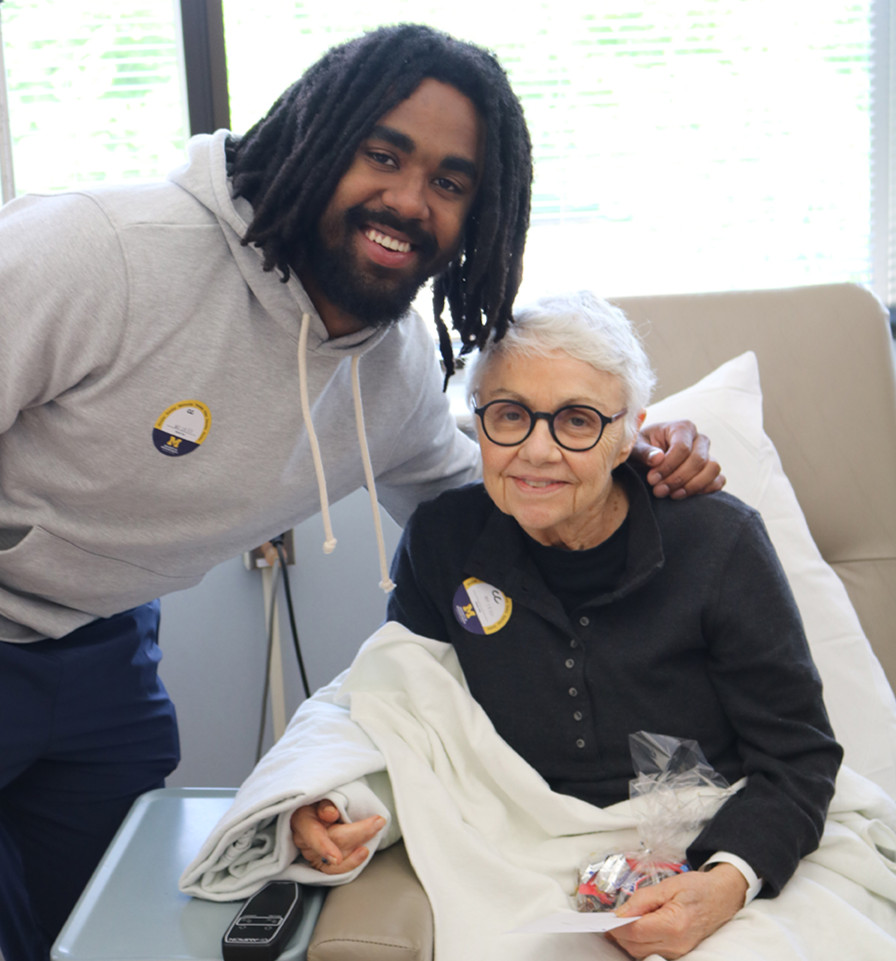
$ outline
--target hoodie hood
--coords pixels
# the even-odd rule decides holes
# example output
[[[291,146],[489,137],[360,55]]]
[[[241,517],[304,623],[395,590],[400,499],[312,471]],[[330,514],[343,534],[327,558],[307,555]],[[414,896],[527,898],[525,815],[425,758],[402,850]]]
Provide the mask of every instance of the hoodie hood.
[[[253,218],[252,207],[245,198],[232,198],[231,182],[227,174],[225,145],[232,132],[220,128],[214,133],[194,136],[188,143],[188,163],[170,172],[168,179],[183,189],[212,214],[218,222],[244,280],[267,311],[298,339],[301,317],[309,315],[308,350],[313,353],[319,350],[341,354],[363,354],[374,348],[388,333],[389,327],[368,328],[334,339],[330,337],[317,311],[294,272],[287,283],[270,284],[270,273],[263,270],[263,253],[253,245],[243,245],[242,241]]]
[[[380,513],[364,423],[358,366],[360,356],[372,349],[388,334],[390,327],[369,328],[334,339],[330,338],[320,317],[298,278],[291,272],[288,282],[273,289],[263,269],[263,255],[257,247],[241,243],[252,219],[252,207],[245,198],[234,198],[226,167],[226,143],[231,131],[220,129],[213,134],[193,136],[188,145],[188,163],[172,172],[168,178],[186,191],[211,212],[217,220],[246,283],[273,317],[281,319],[287,330],[296,331],[301,410],[309,441],[316,478],[325,537],[323,551],[331,553],[337,544],[331,525],[326,480],[308,395],[308,357],[334,351],[351,357],[353,405],[363,470],[370,496],[381,571],[380,586],[387,592],[394,588],[389,576]]]

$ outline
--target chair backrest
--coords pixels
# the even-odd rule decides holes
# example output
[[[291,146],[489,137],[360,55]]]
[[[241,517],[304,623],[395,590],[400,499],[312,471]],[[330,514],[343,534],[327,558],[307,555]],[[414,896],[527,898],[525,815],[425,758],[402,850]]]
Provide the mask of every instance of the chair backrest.
[[[894,689],[896,685],[896,385],[893,348],[887,312],[872,294],[857,285],[840,284],[791,289],[625,298],[614,299],[640,329],[658,377],[657,399],[688,386],[722,363],[750,349],[757,354],[763,391],[764,427],[776,447],[821,554],[842,579],[864,629]]]

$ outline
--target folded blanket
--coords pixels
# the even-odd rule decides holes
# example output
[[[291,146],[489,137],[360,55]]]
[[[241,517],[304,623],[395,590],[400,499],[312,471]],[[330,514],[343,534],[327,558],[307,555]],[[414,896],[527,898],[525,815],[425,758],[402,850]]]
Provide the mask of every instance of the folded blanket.
[[[246,899],[272,877],[282,877],[313,884],[345,883],[358,873],[331,879],[296,859],[298,853],[291,836],[289,818],[296,808],[328,796],[334,800],[345,820],[357,820],[377,813],[387,818],[387,827],[370,846],[372,856],[385,836],[395,841],[394,822],[390,811],[368,785],[368,775],[375,784],[379,775],[379,790],[388,803],[389,793],[383,757],[360,726],[351,719],[347,703],[335,704],[347,671],[302,704],[280,739],[257,764],[195,858],[182,874],[180,886],[185,893],[210,900],[223,901]]]
[[[409,856],[433,906],[437,961],[477,959],[525,961],[561,956],[566,961],[624,957],[599,935],[507,933],[523,923],[569,906],[577,866],[591,851],[627,850],[638,844],[634,815],[628,802],[603,809],[551,791],[545,781],[497,735],[485,713],[469,695],[452,646],[418,637],[396,624],[387,624],[365,644],[350,670],[300,708],[285,735],[255,769],[180,881],[188,894],[219,900],[247,897],[270,877],[293,877],[310,883],[334,883],[296,858],[287,822],[295,806],[332,795],[349,820],[381,813],[389,820],[379,844],[393,839],[399,822]],[[695,961],[784,961],[805,957],[806,961],[892,961],[896,956],[896,805],[877,785],[843,768],[820,849],[803,862],[778,899],[757,899],[689,955]]]

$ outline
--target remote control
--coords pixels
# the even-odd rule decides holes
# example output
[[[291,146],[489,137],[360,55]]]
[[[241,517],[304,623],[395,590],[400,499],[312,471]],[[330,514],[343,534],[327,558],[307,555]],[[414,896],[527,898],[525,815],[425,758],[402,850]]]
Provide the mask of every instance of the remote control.
[[[303,915],[303,899],[299,884],[294,881],[271,881],[246,901],[227,930],[222,940],[223,961],[272,961],[278,957]]]

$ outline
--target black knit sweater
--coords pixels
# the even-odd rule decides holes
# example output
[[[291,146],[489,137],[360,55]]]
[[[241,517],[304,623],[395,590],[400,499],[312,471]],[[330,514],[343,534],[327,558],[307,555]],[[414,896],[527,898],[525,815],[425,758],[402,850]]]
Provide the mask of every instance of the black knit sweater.
[[[774,896],[793,873],[799,859],[817,847],[842,754],[831,733],[820,685],[792,594],[758,513],[725,493],[678,502],[653,499],[635,473],[625,465],[616,472],[629,494],[630,510],[624,529],[601,548],[575,556],[594,573],[595,590],[589,598],[586,578],[570,576],[570,591],[551,592],[544,578],[561,585],[569,554],[551,561],[550,550],[537,549],[513,519],[497,510],[480,483],[450,492],[420,506],[405,529],[392,569],[397,588],[390,597],[388,616],[417,633],[454,644],[469,687],[503,738],[547,780],[553,789],[604,806],[626,799],[633,772],[628,737],[639,730],[696,740],[715,769],[732,783],[746,775],[747,786],[725,804],[687,852],[693,867],[721,849],[743,857],[764,881],[763,896]]]

